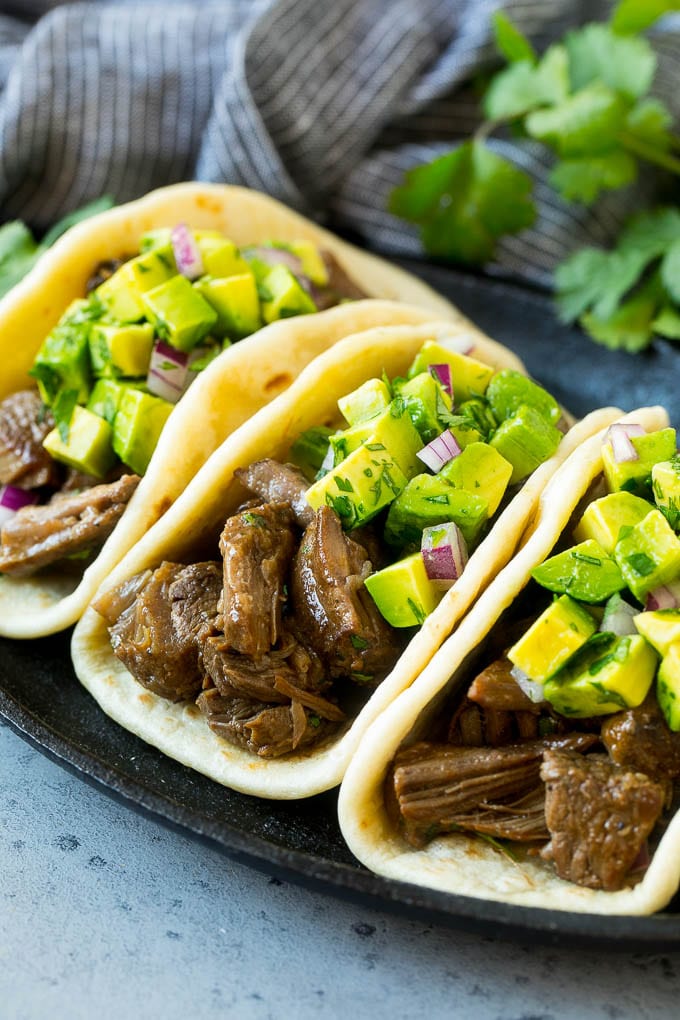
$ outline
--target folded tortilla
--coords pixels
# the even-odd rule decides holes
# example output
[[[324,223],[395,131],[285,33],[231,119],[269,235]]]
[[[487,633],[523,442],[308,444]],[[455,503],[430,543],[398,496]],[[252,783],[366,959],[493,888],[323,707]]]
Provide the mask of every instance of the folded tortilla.
[[[73,635],[72,652],[77,676],[110,717],[175,759],[236,790],[266,798],[293,799],[312,795],[338,785],[365,729],[421,671],[487,583],[509,559],[533,515],[541,491],[552,474],[584,438],[622,413],[610,408],[598,413],[571,429],[552,458],[537,469],[506,508],[472,556],[460,578],[414,636],[388,677],[378,686],[357,717],[324,744],[277,759],[263,759],[214,735],[195,704],[172,703],[142,688],[112,653],[106,623],[92,607],[88,608]],[[291,443],[305,430],[314,425],[340,422],[336,400],[385,370],[389,376],[403,375],[426,339],[444,340],[469,329],[442,322],[418,326],[385,326],[343,340],[312,362],[290,388],[240,428],[214,453],[163,519],[132,549],[104,585],[107,589],[164,560],[187,562],[201,558],[192,550],[214,547],[225,520],[239,506],[245,492],[234,477],[234,471],[264,458],[285,459]],[[477,332],[474,338],[474,357],[497,368],[524,369],[514,354]]]
[[[0,576],[0,636],[26,639],[54,633],[76,622],[102,582],[131,547],[171,505],[208,457],[231,432],[287,387],[313,358],[343,337],[378,324],[421,323],[435,316],[465,325],[466,321],[450,304],[413,276],[344,242],[269,197],[240,187],[189,183],[160,189],[137,201],[103,213],[70,229],[0,303],[0,399],[33,383],[27,375],[40,344],[73,299],[83,296],[86,282],[99,261],[136,253],[142,233],[183,222],[196,229],[218,229],[240,246],[270,240],[308,239],[330,252],[373,299],[348,303],[321,313],[275,322],[223,352],[198,378],[172,412],[145,475],[114,532],[84,573],[76,564],[57,564],[27,578]]]
[[[671,821],[653,855],[652,862],[640,883],[613,893],[585,888],[559,878],[549,863],[519,851],[515,860],[481,839],[462,833],[441,835],[420,851],[405,843],[385,808],[384,783],[388,768],[401,745],[422,739],[443,701],[470,680],[470,668],[493,627],[530,580],[531,571],[549,555],[591,482],[602,473],[601,449],[606,429],[601,429],[573,453],[545,488],[535,517],[522,540],[521,549],[486,590],[452,636],[443,645],[415,681],[368,730],[349,767],[339,796],[339,813],[342,832],[353,854],[368,868],[387,877],[448,892],[520,905],[602,914],[650,914],[667,904],[677,889],[680,878],[680,811]],[[668,426],[668,415],[661,406],[638,409],[621,420],[639,423],[649,432]]]

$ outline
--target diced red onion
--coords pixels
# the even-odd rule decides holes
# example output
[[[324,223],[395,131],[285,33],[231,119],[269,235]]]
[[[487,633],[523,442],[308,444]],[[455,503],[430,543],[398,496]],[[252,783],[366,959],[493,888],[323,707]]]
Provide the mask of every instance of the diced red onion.
[[[633,621],[635,616],[639,615],[639,610],[630,605],[619,597],[616,608],[611,611],[605,610],[605,614],[599,628],[600,631],[611,633],[621,637],[637,634],[637,629]]]
[[[652,611],[670,609],[676,609],[680,607],[680,582],[673,582],[671,584],[659,587],[650,592],[647,596],[645,607],[646,611]]]
[[[461,354],[467,355],[471,354],[474,349],[474,343],[471,337],[464,334],[455,336],[439,338],[437,342],[442,346]]]
[[[541,683],[532,680],[518,666],[513,666],[511,670],[511,674],[527,697],[534,703],[541,703],[545,701],[545,696],[543,686]]]
[[[175,404],[183,394],[187,380],[189,356],[185,352],[181,352],[161,341],[157,341],[153,348],[147,378],[147,384],[151,393]]]
[[[299,279],[302,272],[302,263],[300,258],[292,252],[285,248],[265,246],[253,246],[248,248],[248,254],[253,255],[268,265],[273,266],[281,264],[287,266]]]
[[[468,560],[468,553],[465,539],[455,523],[449,522],[424,529],[421,542],[421,553],[428,578],[440,588],[449,589],[461,575]]]
[[[333,469],[335,462],[335,449],[329,442],[329,445],[323,461],[321,465],[320,471],[327,472],[331,471]]]
[[[179,273],[191,280],[198,279],[204,272],[203,260],[198,246],[191,232],[186,224],[180,223],[171,230],[171,241],[176,262]]]
[[[422,461],[435,473],[461,453],[461,449],[455,438],[449,430],[445,430],[442,434],[438,436],[415,455]]]
[[[429,372],[440,384],[453,401],[453,388],[451,368],[449,364],[444,363],[442,364],[433,364],[429,365]]]
[[[632,436],[638,436],[646,434],[644,428],[637,424],[615,423],[609,427],[605,439],[611,442],[614,460],[618,463],[638,461],[639,455],[631,440]]]
[[[25,506],[31,505],[35,505],[39,500],[37,493],[19,488],[11,485],[5,485],[0,488],[0,527],[12,518],[18,510]]]

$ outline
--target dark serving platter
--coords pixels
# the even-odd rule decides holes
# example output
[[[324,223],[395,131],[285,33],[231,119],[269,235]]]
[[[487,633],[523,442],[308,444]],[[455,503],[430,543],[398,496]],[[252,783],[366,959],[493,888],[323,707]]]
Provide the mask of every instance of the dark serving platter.
[[[662,913],[647,918],[603,917],[518,907],[441,893],[380,878],[361,868],[343,844],[336,818],[336,793],[329,793],[301,802],[269,802],[241,795],[218,785],[161,754],[108,719],[77,682],[70,663],[69,634],[26,643],[0,640],[0,712],[20,735],[55,760],[119,798],[257,868],[379,909],[498,937],[622,950],[680,949],[680,896]],[[599,349],[578,331],[558,325],[548,298],[498,281],[458,274],[445,267],[406,265],[454,302],[486,331],[515,350],[539,379],[577,416],[606,403],[629,409],[648,403],[663,403],[677,424],[680,420],[676,380],[680,379],[680,350],[659,341],[651,351],[635,356]]]

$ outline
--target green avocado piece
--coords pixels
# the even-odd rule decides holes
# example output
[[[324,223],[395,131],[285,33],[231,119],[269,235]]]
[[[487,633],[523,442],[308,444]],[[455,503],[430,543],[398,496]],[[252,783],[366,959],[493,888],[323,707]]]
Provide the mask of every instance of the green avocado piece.
[[[58,428],[53,429],[45,438],[43,446],[55,460],[62,462],[75,469],[99,478],[105,476],[115,462],[115,456],[112,444],[112,429],[108,422],[84,407],[76,406],[73,411],[66,443],[62,440]]]
[[[279,264],[270,269],[268,273],[264,276],[259,286],[260,297],[262,302],[262,315],[267,324],[283,318],[316,312],[317,308],[312,298],[302,286],[294,274],[285,266]]]
[[[101,323],[96,323],[91,326],[89,337],[89,344],[92,369],[96,376],[106,376],[145,377],[149,367],[154,337],[153,325],[147,323],[120,325],[108,325]]]
[[[354,391],[338,400],[339,409],[350,426],[366,422],[374,418],[388,407],[391,397],[387,387],[381,379],[369,379]]]
[[[564,595],[552,602],[518,641],[508,651],[508,658],[533,681],[543,683],[552,676],[581,648],[597,629],[595,621],[589,612],[568,595]]]
[[[547,560],[532,571],[532,576],[537,583],[551,591],[561,594],[568,594],[579,601],[594,604],[603,602],[626,586],[623,576],[616,562],[608,556],[598,543],[591,539],[575,546]]]
[[[476,359],[453,350],[445,346],[445,342],[426,341],[414,360],[408,372],[408,377],[412,378],[422,372],[428,372],[430,364],[446,364],[450,365],[454,400],[457,405],[474,397],[483,396],[494,373],[494,369]]]
[[[680,643],[676,643],[670,646],[659,667],[657,677],[656,693],[658,702],[670,729],[675,732],[680,731]]]
[[[495,418],[487,401],[482,398],[474,398],[457,405],[457,413],[463,417],[469,419],[471,423],[479,432],[482,439],[486,442],[492,436],[498,426],[498,423]]]
[[[91,378],[88,341],[91,323],[82,322],[77,324],[58,324],[48,335],[42,343],[29,374],[36,379],[41,398],[45,404],[52,406],[60,393],[70,391],[77,393],[77,402],[83,403],[87,401],[91,385]]]
[[[388,408],[375,417],[331,436],[330,442],[335,454],[335,466],[339,465],[361,445],[367,445],[370,450],[376,453],[386,452],[398,465],[403,475],[408,479],[412,477],[421,469],[422,465],[416,455],[422,448],[423,444],[405,408],[393,400]]]
[[[420,474],[413,478],[391,504],[386,521],[384,537],[389,544],[401,548],[414,544],[420,545],[423,530],[428,527],[453,521],[458,526],[469,548],[475,545],[488,518],[488,503],[482,496],[453,486],[445,479],[427,474]]]
[[[535,408],[528,405],[520,405],[514,415],[502,422],[489,442],[514,467],[510,482],[514,484],[524,479],[556,452],[562,437],[558,429],[553,425]]]
[[[87,409],[103,418],[112,426],[121,400],[124,393],[129,388],[129,384],[119,382],[112,379],[99,379],[93,389],[87,404]]]
[[[302,264],[302,271],[314,285],[323,288],[329,286],[329,274],[320,249],[314,242],[306,240],[295,240],[281,245],[289,250],[299,258]]]
[[[218,279],[203,276],[194,286],[218,315],[215,331],[220,337],[229,335],[240,338],[250,335],[258,330],[262,324],[257,288],[253,274],[248,269],[246,273]]]
[[[437,477],[445,479],[457,488],[463,489],[482,497],[488,503],[488,514],[491,518],[498,508],[507,488],[513,469],[512,465],[496,450],[486,443],[477,442],[469,445],[457,456],[450,461],[438,472]]]
[[[672,428],[667,428],[643,435],[630,437],[632,444],[638,455],[638,460],[617,462],[614,458],[611,441],[604,442],[602,448],[603,469],[608,486],[612,492],[624,490],[636,493],[642,496],[647,496],[653,467],[659,462],[671,460],[676,453],[676,431]]]
[[[302,433],[292,445],[290,451],[290,456],[293,462],[309,477],[313,477],[319,471],[327,453],[332,430],[324,426],[314,426]]]
[[[339,464],[317,481],[307,490],[306,500],[313,509],[318,509],[325,504],[331,506],[339,516],[345,529],[349,530],[368,521],[393,500],[406,487],[407,479],[393,454],[381,443],[375,444],[369,443],[360,446]]]
[[[176,275],[170,279],[156,287],[142,294],[142,302],[147,311],[148,316],[155,326],[157,335],[175,348],[184,352],[190,352],[211,330],[217,322],[217,314],[183,275]]]
[[[551,424],[556,425],[561,417],[561,410],[556,400],[542,387],[518,371],[509,369],[497,372],[492,378],[486,391],[486,398],[496,419],[499,423],[513,416],[521,405],[529,405],[541,413]]]
[[[573,533],[576,540],[580,542],[592,539],[599,543],[607,554],[611,555],[618,540],[621,528],[635,527],[653,508],[649,502],[628,492],[622,491],[609,494],[594,501],[587,507]]]
[[[144,475],[163,428],[173,408],[172,404],[162,399],[129,387],[122,395],[114,421],[113,430],[113,447],[119,458],[137,474]]]
[[[195,235],[202,260],[205,275],[220,279],[244,275],[253,275],[247,262],[241,255],[236,245],[231,241],[219,235],[215,236]]]
[[[652,509],[644,519],[619,538],[614,550],[614,557],[620,569],[627,586],[641,603],[649,592],[680,577],[680,541],[660,510]]]
[[[395,395],[403,401],[409,414],[423,441],[427,443],[441,433],[451,415],[452,401],[445,389],[429,372],[423,372],[408,380],[394,382]]]
[[[364,583],[380,612],[391,626],[399,628],[421,625],[442,599],[445,592],[428,579],[421,553],[417,552],[369,576]]]
[[[680,642],[680,611],[675,609],[668,609],[640,613],[633,619],[638,632],[649,642],[663,658],[667,655],[671,646]]]
[[[116,322],[135,322],[145,317],[145,306],[142,300],[142,295],[157,287],[176,275],[177,271],[171,244],[165,244],[153,248],[126,262],[113,273],[111,277],[99,286],[94,293],[106,310],[109,317]]]
[[[656,505],[663,512],[672,528],[676,531],[680,530],[680,456],[676,454],[669,460],[656,463],[653,467],[651,472],[652,482],[652,488]]]
[[[617,637],[611,634],[601,633],[593,636],[565,666],[544,684],[545,697],[557,712],[568,717],[581,718],[609,714],[640,705],[649,691],[656,673],[657,657],[650,645],[639,635]]]

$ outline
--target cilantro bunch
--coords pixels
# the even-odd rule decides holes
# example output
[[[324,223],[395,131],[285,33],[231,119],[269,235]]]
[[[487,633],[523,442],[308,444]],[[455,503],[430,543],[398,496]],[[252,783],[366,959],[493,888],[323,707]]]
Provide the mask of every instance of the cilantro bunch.
[[[468,265],[481,265],[493,257],[497,240],[532,225],[536,215],[531,177],[488,147],[486,138],[500,127],[547,145],[556,158],[548,180],[564,200],[591,205],[603,191],[617,189],[635,182],[645,162],[680,176],[680,138],[672,132],[672,116],[663,102],[648,95],[656,69],[656,57],[648,41],[639,35],[663,14],[680,10],[680,0],[620,0],[609,23],[593,23],[571,31],[539,57],[529,41],[501,11],[493,17],[496,44],[509,64],[492,77],[481,101],[486,119],[474,137],[450,153],[409,171],[390,197],[390,211],[419,225],[424,247],[430,254]],[[627,225],[611,253],[589,247],[575,253],[556,271],[559,316],[565,321],[579,320],[596,342],[637,352],[656,334],[680,340],[680,210],[672,207],[643,213]]]

